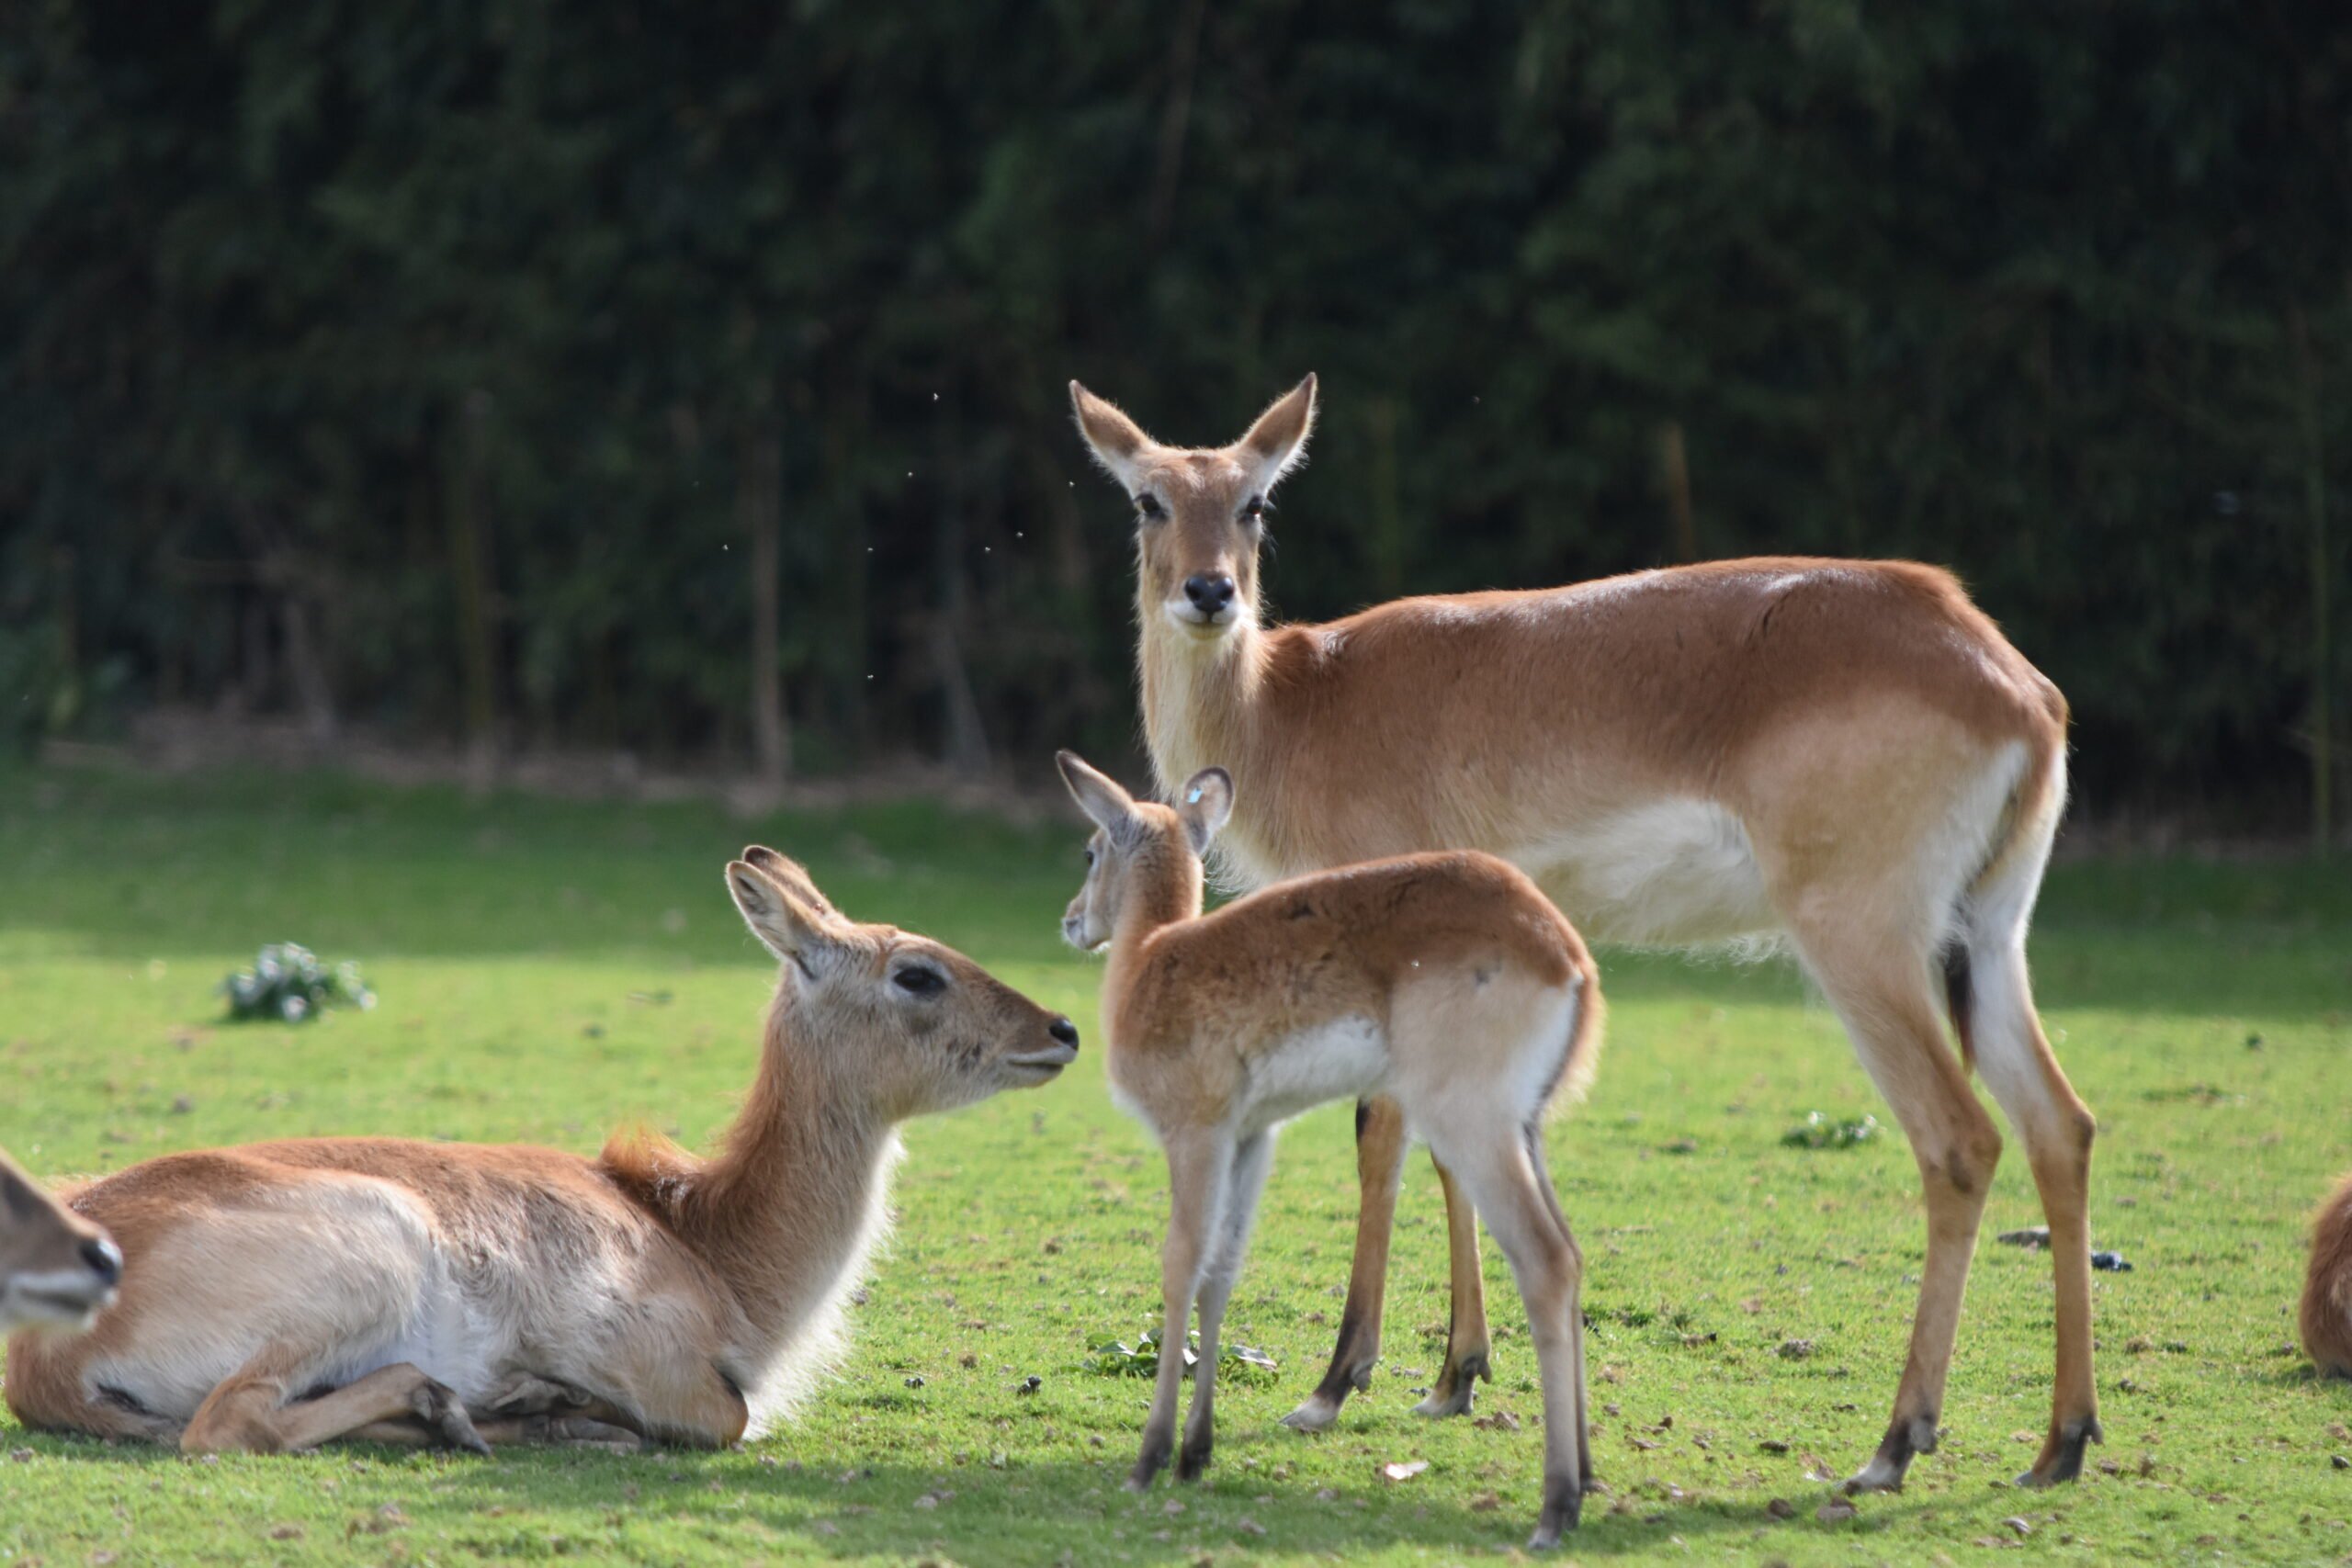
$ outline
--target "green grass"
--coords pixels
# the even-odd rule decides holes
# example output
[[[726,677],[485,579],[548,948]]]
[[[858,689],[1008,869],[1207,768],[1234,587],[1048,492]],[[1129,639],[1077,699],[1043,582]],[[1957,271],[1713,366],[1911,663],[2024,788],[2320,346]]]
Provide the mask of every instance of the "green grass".
[[[0,1142],[43,1174],[107,1169],[173,1148],[311,1134],[378,1132],[594,1148],[606,1127],[638,1118],[702,1141],[746,1082],[772,970],[725,900],[719,866],[750,838],[803,855],[842,907],[952,941],[1087,1030],[1088,1051],[1059,1083],[909,1128],[895,1238],[854,1312],[850,1356],[798,1422],[744,1451],[636,1458],[508,1452],[494,1461],[370,1450],[212,1463],[0,1427],[0,1562],[453,1561],[552,1557],[663,1562],[1460,1562],[1515,1551],[1539,1499],[1536,1371],[1506,1269],[1488,1247],[1498,1379],[1479,1407],[1521,1416],[1520,1431],[1419,1420],[1408,1406],[1441,1359],[1444,1235],[1434,1180],[1417,1159],[1402,1202],[1383,1371],[1329,1435],[1302,1438],[1276,1423],[1317,1378],[1338,1314],[1355,1202],[1347,1111],[1327,1108],[1288,1130],[1228,1332],[1281,1361],[1273,1378],[1227,1386],[1210,1483],[1123,1494],[1147,1386],[1088,1371],[1089,1348],[1150,1324],[1166,1184],[1154,1148],[1103,1095],[1092,965],[1057,945],[1055,918],[1080,874],[1076,826],[1021,829],[907,805],[743,824],[708,807],[587,806],[268,777],[155,779],[82,772],[0,774]],[[1977,1259],[1939,1450],[1849,1523],[1819,1523],[1815,1462],[1849,1471],[1875,1446],[1900,1368],[1923,1232],[1913,1169],[1898,1138],[1811,1153],[1779,1141],[1811,1110],[1837,1119],[1880,1110],[1833,1021],[1788,970],[1604,954],[1611,1033],[1591,1102],[1551,1129],[1555,1174],[1587,1252],[1600,1474],[1570,1559],[1759,1562],[2352,1559],[2352,1472],[2336,1471],[2352,1385],[2314,1382],[2290,1344],[2306,1214],[2352,1154],[2352,887],[2317,866],[2112,863],[2054,873],[2033,951],[2052,1034],[2100,1119],[2094,1235],[2138,1268],[2096,1279],[2108,1472],[2051,1495],[2010,1490],[2046,1420],[2052,1314],[2047,1259],[1986,1241]],[[220,1025],[215,982],[272,939],[363,961],[382,1005],[311,1026]],[[2014,1146],[1993,1193],[1986,1235],[2040,1220]],[[1416,1459],[1430,1468],[1396,1484],[1379,1467]]]

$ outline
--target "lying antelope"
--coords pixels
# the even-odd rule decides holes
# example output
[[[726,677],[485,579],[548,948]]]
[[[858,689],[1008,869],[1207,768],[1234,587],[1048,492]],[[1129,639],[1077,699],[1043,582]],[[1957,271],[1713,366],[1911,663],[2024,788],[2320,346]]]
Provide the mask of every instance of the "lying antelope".
[[[2352,1379],[2352,1178],[2347,1178],[2317,1216],[2300,1315],[2301,1335],[2305,1349],[2322,1371]]]
[[[114,1301],[121,1269],[121,1255],[106,1233],[44,1190],[4,1153],[0,1153],[0,1336],[32,1327],[87,1329],[100,1311]]]
[[[1594,940],[1651,946],[1785,939],[1835,1007],[1914,1149],[1925,1194],[1928,1237],[1909,1354],[1883,1443],[1850,1488],[1895,1489],[1916,1453],[1932,1450],[1970,1258],[2002,1140],[1966,1077],[1972,1061],[2024,1142],[2053,1242],[2056,1358],[2052,1416],[2027,1483],[2072,1479],[2099,1431],[2093,1384],[2086,1190],[2095,1122],[2051,1054],[2030,990],[2023,942],[2065,795],[2066,704],[1945,572],[1915,563],[1755,558],[1645,572],[1558,590],[1403,599],[1327,625],[1261,626],[1259,567],[1269,497],[1303,455],[1316,412],[1311,376],[1227,447],[1160,446],[1114,407],[1072,383],[1080,433],[1136,507],[1140,671],[1147,740],[1163,789],[1210,762],[1230,767],[1241,803],[1220,844],[1220,871],[1238,886],[1407,852],[1477,848],[1513,862]],[[1375,1362],[1387,1244],[1405,1140],[1396,1107],[1375,1098],[1359,1118],[1363,1213],[1347,1308],[1329,1375],[1292,1423],[1326,1426]],[[1464,1411],[1487,1351],[1474,1228],[1448,1180],[1454,1303],[1447,1359],[1425,1413]]]
[[[594,1161],[546,1149],[361,1139],[290,1142],[169,1156],[135,1166],[84,1190],[74,1206],[112,1227],[130,1259],[123,1302],[85,1338],[12,1340],[5,1392],[18,1417],[36,1427],[177,1442],[187,1451],[300,1450],[336,1438],[468,1447],[522,1440],[721,1446],[762,1427],[805,1382],[882,1224],[899,1122],[1050,1080],[1076,1055],[1077,1031],[939,943],[887,926],[853,924],[828,904],[798,865],[754,848],[726,869],[730,893],[752,931],[782,962],[754,1085],[718,1154],[700,1160],[666,1143],[615,1141]]]
[[[1171,1184],[1170,1223],[1162,1255],[1163,1355],[1131,1487],[1145,1488],[1175,1453],[1179,1479],[1197,1479],[1210,1460],[1219,1330],[1283,1121],[1332,1099],[1384,1095],[1395,1102],[1504,1247],[1528,1310],[1543,1381],[1546,1455],[1543,1512],[1531,1545],[1546,1548],[1576,1522],[1590,1476],[1579,1299],[1581,1259],[1547,1176],[1539,1124],[1556,1089],[1579,1096],[1596,1061],[1600,1004],[1592,962],[1577,934],[1528,878],[1501,860],[1474,852],[1413,855],[1279,883],[1204,917],[1202,856],[1233,808],[1234,783],[1221,768],[1194,774],[1175,808],[1137,800],[1068,751],[1057,759],[1070,791],[1094,823],[1086,881],[1063,919],[1065,936],[1084,951],[1109,946],[1102,1004],[1114,1097],[1148,1124],[1165,1149]],[[1188,1317],[1198,1296],[1201,1348],[1181,1452],[1174,1446]]]

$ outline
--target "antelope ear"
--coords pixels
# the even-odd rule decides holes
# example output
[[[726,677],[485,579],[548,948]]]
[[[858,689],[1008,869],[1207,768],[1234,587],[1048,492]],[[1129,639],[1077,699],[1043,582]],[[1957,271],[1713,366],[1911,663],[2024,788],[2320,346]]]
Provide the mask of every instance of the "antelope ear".
[[[1261,494],[1270,492],[1283,476],[1303,462],[1306,446],[1315,423],[1317,379],[1311,372],[1296,387],[1269,406],[1231,450],[1253,473],[1252,490]]]
[[[828,932],[823,916],[750,863],[737,860],[727,866],[727,881],[731,897],[753,934],[776,956],[809,975],[838,948],[837,941]]]
[[[1234,802],[1234,784],[1230,773],[1221,767],[1211,767],[1195,773],[1179,793],[1176,810],[1196,855],[1204,854],[1215,836],[1228,821]]]
[[[754,845],[744,849],[741,858],[787,891],[825,920],[838,920],[843,918],[819,889],[806,868],[791,859],[765,846]]]
[[[1119,784],[1069,750],[1057,752],[1057,763],[1068,788],[1087,816],[1116,842],[1126,843],[1133,840],[1136,822],[1133,797]]]
[[[1156,446],[1121,410],[1072,380],[1069,386],[1079,430],[1100,466],[1131,494],[1137,487],[1144,458]]]

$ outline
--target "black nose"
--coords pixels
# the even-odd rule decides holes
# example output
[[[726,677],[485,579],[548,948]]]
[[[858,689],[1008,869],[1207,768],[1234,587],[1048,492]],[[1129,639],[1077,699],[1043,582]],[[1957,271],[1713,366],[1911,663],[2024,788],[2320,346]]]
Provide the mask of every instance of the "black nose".
[[[1057,1017],[1049,1026],[1048,1032],[1057,1042],[1075,1049],[1080,1042],[1079,1032],[1073,1022],[1066,1017]]]
[[[1236,590],[1234,579],[1228,574],[1196,574],[1188,578],[1183,585],[1187,599],[1193,606],[1207,615],[1216,615],[1232,603]]]
[[[84,1242],[79,1252],[82,1258],[105,1284],[111,1286],[119,1281],[120,1275],[120,1254],[113,1243],[102,1238],[93,1238]]]

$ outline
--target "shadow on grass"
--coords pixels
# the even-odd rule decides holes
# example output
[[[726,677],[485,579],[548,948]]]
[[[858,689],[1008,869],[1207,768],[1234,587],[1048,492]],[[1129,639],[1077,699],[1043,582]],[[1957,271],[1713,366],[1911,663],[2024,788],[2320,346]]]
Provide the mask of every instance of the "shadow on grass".
[[[628,1457],[547,1450],[504,1450],[494,1461],[350,1444],[331,1450],[336,1475],[348,1483],[321,1509],[317,1458],[193,1461],[161,1448],[17,1433],[39,1455],[77,1465],[136,1472],[164,1488],[175,1475],[237,1477],[239,1493],[261,1510],[250,1525],[306,1508],[319,1529],[356,1538],[406,1533],[428,1551],[436,1540],[475,1556],[630,1554],[658,1546],[659,1531],[687,1529],[704,1550],[762,1551],[787,1545],[797,1554],[842,1558],[937,1552],[975,1568],[1062,1562],[1190,1562],[1221,1551],[1353,1556],[1403,1547],[1461,1554],[1521,1547],[1534,1522],[1537,1476],[1512,1477],[1492,1506],[1472,1507],[1374,1480],[1334,1493],[1245,1471],[1213,1472],[1205,1486],[1159,1485],[1140,1496],[1124,1490],[1125,1459],[936,1468],[884,1464],[832,1472],[820,1463],[752,1461],[752,1452],[663,1452]],[[1673,1540],[1712,1557],[1768,1541],[1866,1544],[1917,1510],[1895,1498],[1875,1498],[1862,1522],[1823,1523],[1813,1517],[1819,1498],[1792,1493],[1797,1517],[1779,1521],[1756,1506],[1662,1498],[1638,1488],[1623,1500],[1595,1495],[1566,1551],[1578,1560],[1657,1552]],[[291,1464],[283,1504],[271,1506],[266,1471]]]

